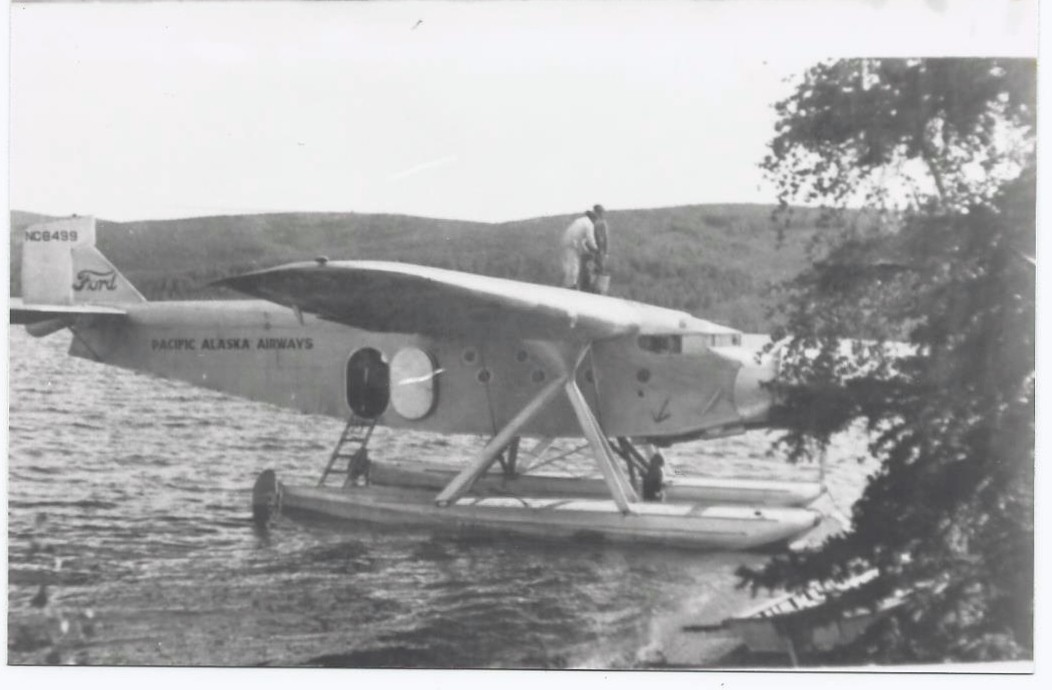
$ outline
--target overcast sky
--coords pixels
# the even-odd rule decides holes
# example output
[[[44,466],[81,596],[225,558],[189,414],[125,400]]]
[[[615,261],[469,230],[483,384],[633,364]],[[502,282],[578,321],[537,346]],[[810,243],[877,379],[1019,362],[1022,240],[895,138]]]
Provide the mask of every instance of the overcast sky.
[[[773,201],[757,169],[773,127],[772,103],[788,92],[786,80],[823,57],[853,55],[1035,55],[1038,47],[1034,3],[1008,0],[876,2],[759,0],[755,2],[635,3],[287,3],[16,5],[11,14],[10,204],[14,208],[59,214],[80,213],[118,220],[292,210],[387,212],[491,221],[573,212],[599,201],[614,209],[694,203]]]

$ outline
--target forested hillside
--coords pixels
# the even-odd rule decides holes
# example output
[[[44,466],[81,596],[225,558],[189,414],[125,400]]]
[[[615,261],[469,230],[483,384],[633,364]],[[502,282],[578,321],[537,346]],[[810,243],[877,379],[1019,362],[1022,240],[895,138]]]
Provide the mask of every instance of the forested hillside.
[[[207,299],[234,296],[206,286],[209,282],[235,273],[323,255],[333,259],[384,259],[410,262],[546,284],[559,284],[560,235],[573,217],[569,215],[493,224],[377,214],[334,213],[292,213],[116,223],[98,220],[97,247],[150,299]],[[767,330],[763,295],[766,284],[798,272],[804,265],[804,245],[814,231],[814,214],[799,212],[780,245],[771,220],[772,207],[753,205],[702,205],[670,208],[610,212],[612,294],[682,310],[748,331]],[[18,295],[22,228],[44,217],[14,210],[11,214],[11,293]]]

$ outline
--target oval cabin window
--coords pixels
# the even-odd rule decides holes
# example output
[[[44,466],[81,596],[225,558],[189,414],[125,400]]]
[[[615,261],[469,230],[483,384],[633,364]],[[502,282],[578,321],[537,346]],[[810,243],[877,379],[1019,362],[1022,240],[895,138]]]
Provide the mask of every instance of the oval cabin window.
[[[418,420],[427,416],[433,409],[436,399],[436,370],[434,361],[428,353],[416,348],[404,348],[396,353],[391,362],[391,403],[398,414],[407,420]]]
[[[348,406],[356,416],[371,419],[378,417],[386,410],[390,399],[390,370],[380,351],[373,348],[363,348],[353,353],[348,361],[346,371],[346,398]]]

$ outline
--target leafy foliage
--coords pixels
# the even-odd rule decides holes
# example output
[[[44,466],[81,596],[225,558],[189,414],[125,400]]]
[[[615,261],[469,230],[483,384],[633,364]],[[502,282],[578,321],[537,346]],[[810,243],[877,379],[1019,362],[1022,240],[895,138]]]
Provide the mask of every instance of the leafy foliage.
[[[972,204],[988,202],[1003,182],[1033,163],[1034,147],[1020,144],[1020,138],[1032,137],[1035,123],[1036,78],[1034,61],[969,59],[843,60],[818,64],[810,69],[792,96],[776,105],[779,122],[764,165],[783,193],[802,201],[838,205],[863,202],[871,206],[883,206],[897,193],[916,200],[936,193],[941,204],[962,212]]]
[[[762,568],[740,570],[744,585],[804,589],[815,581],[837,581],[874,568],[879,575],[822,610],[828,618],[861,605],[874,608],[895,592],[906,602],[835,660],[904,662],[1029,658],[1033,652],[1033,537],[1035,278],[1034,62],[994,60],[848,60],[820,64],[809,71],[792,97],[779,105],[780,123],[765,166],[781,190],[783,203],[801,199],[827,202],[833,212],[862,197],[872,204],[871,211],[842,221],[839,232],[823,235],[812,267],[782,286],[783,362],[776,387],[787,432],[780,441],[794,459],[816,456],[835,433],[862,418],[874,436],[870,449],[882,463],[853,510],[851,530],[807,551],[780,556]],[[842,339],[861,332],[873,340],[846,346]],[[909,195],[895,199],[894,189],[908,189]]]

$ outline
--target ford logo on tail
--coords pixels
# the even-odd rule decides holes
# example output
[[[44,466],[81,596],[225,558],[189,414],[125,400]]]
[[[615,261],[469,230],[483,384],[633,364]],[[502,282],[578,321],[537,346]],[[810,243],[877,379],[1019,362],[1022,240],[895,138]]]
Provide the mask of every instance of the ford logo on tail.
[[[99,291],[104,288],[107,290],[116,290],[116,286],[117,275],[115,270],[111,270],[107,272],[102,272],[85,269],[78,272],[76,276],[76,281],[73,286],[74,291]]]

